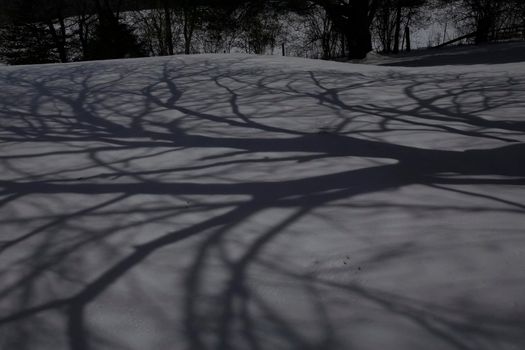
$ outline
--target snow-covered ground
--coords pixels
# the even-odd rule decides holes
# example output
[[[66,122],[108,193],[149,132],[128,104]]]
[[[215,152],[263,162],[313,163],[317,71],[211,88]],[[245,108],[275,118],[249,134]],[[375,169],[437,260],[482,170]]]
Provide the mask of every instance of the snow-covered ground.
[[[521,41],[520,42],[502,43],[491,43],[480,46],[466,45],[453,46],[437,49],[421,49],[410,52],[405,52],[395,55],[382,55],[372,52],[361,63],[380,65],[414,67],[425,67],[451,65],[505,64],[509,63],[525,62],[525,42]]]
[[[201,55],[197,56],[0,68],[0,350],[95,350],[118,349],[159,350],[400,349],[524,349],[525,339],[525,63],[441,66],[426,68],[385,67],[263,56]]]

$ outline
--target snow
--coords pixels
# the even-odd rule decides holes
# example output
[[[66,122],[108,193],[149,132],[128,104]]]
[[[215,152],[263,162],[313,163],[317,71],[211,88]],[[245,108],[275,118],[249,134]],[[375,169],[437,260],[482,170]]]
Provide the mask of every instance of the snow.
[[[460,65],[462,70],[467,65],[476,65],[520,63],[525,61],[525,42],[518,41],[509,43],[491,43],[478,46],[468,45],[460,45],[437,49],[421,49],[410,52],[405,52],[395,55],[382,55],[372,52],[368,54],[366,58],[359,63],[379,65],[411,67],[439,67]]]
[[[162,58],[0,68],[0,349],[101,349],[520,349],[525,347],[525,235],[525,62],[423,67],[388,67],[265,56],[229,55],[199,55]]]

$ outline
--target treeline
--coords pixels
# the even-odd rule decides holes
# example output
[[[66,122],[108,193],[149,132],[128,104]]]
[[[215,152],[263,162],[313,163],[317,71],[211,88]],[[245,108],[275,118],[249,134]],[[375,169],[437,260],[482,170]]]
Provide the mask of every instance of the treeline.
[[[229,52],[234,49],[259,54],[276,50],[286,50],[290,55],[317,56],[327,59],[343,56],[350,58],[363,58],[375,46],[385,53],[411,49],[411,32],[433,20],[431,14],[436,9],[445,9],[456,24],[464,33],[472,33],[476,44],[492,40],[502,28],[525,27],[525,0],[259,0],[42,0],[0,0],[0,59],[10,64],[44,63],[179,54],[177,53]]]

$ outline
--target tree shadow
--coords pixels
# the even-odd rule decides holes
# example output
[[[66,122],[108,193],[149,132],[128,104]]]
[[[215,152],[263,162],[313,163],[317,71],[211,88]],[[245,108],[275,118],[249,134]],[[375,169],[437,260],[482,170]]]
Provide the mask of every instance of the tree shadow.
[[[385,246],[387,228],[374,230],[360,221],[362,211],[388,225],[386,212],[419,213],[426,217],[438,211],[459,215],[469,213],[509,219],[516,231],[523,227],[524,202],[502,189],[517,190],[525,184],[525,125],[521,119],[525,90],[525,76],[498,74],[488,83],[474,74],[441,77],[380,70],[369,74],[271,67],[255,68],[249,57],[166,58],[156,61],[134,60],[124,66],[116,63],[66,65],[43,69],[25,68],[0,70],[6,88],[0,94],[0,167],[1,247],[0,329],[5,333],[3,348],[68,348],[74,350],[135,347],[209,349],[347,349],[368,342],[359,333],[376,313],[378,333],[405,331],[420,341],[454,349],[509,348],[525,344],[522,313],[494,315],[490,306],[481,309],[448,301],[409,297],[398,291],[360,280],[362,265],[372,277],[394,265],[400,270],[437,259],[425,256],[434,248],[421,245],[419,236],[440,240],[439,234],[417,228],[408,236]],[[118,304],[131,308],[129,296],[143,312],[136,323],[151,319],[157,335],[149,338],[127,321],[118,327]],[[330,240],[349,240],[352,253],[340,264],[340,257],[298,258],[302,249],[314,253]],[[396,193],[419,186],[416,199],[438,198],[436,205],[396,202]],[[475,233],[447,224],[437,232],[454,235],[457,228],[458,240]],[[450,284],[456,296],[469,296],[471,291],[464,283]],[[510,273],[511,284],[505,291],[523,290],[523,283]],[[431,287],[444,281],[422,275],[416,276]],[[383,204],[362,205],[363,198],[382,197]],[[469,272],[487,279],[480,267]],[[319,245],[312,248],[300,242],[304,239]],[[171,281],[148,280],[150,274]],[[115,334],[108,333],[107,324],[118,328]],[[371,249],[362,252],[356,248],[364,244]],[[347,217],[358,223],[347,228]],[[409,222],[426,222],[415,215]],[[134,277],[138,282],[131,288],[126,287]],[[520,234],[515,244],[524,245]]]

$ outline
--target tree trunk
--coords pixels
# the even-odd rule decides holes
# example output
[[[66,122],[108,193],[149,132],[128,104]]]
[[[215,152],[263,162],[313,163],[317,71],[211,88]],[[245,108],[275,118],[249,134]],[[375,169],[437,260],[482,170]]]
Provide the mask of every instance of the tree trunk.
[[[87,15],[83,12],[82,14],[78,16],[78,34],[81,47],[82,55],[82,59],[86,59],[88,55],[88,37],[89,33],[88,26],[87,20],[88,21]]]
[[[168,1],[164,0],[164,5],[165,33],[165,47],[166,45],[168,55],[173,55],[174,53],[173,39],[172,26],[171,9],[170,9]]]
[[[322,54],[322,59],[326,59],[327,60],[331,58],[330,51],[330,41],[329,34],[326,32],[322,34],[321,44],[323,53]]]
[[[48,20],[47,25],[48,29],[51,34],[55,48],[56,48],[59,55],[60,62],[64,63],[67,62],[67,51],[65,45],[65,36],[63,37],[58,33],[57,32],[53,22]],[[63,21],[61,21],[61,24],[63,24]],[[62,34],[62,29],[61,32]]]
[[[345,43],[346,40],[344,34],[341,34],[341,51],[342,55],[341,55],[342,57],[346,56]]]
[[[348,41],[349,59],[361,59],[367,56],[365,55],[372,50],[372,41],[370,29],[369,10],[369,4],[368,0],[356,0],[352,3],[351,14],[347,28],[346,34]]]
[[[485,43],[489,41],[489,36],[491,28],[491,22],[492,22],[490,18],[484,16],[478,20],[477,25],[476,31],[475,42],[476,44],[480,44]]]
[[[525,39],[525,5],[521,5],[523,6],[522,17],[522,34],[524,41]]]
[[[476,26],[476,30],[475,43],[477,44],[484,43],[489,41],[492,33],[495,30],[498,13],[501,8],[501,2],[495,1],[479,2],[478,0],[477,6],[473,8],[474,12],[477,17]]]
[[[190,54],[191,52],[191,45],[193,34],[195,23],[194,9],[188,9],[186,6],[183,10],[184,22],[184,26],[183,33],[185,41],[184,43],[185,47],[185,54]]]
[[[390,53],[392,49],[391,40],[391,33],[388,22],[384,22],[386,23],[385,29],[386,28],[385,32],[383,33],[385,38],[383,48],[385,53]]]
[[[411,51],[411,44],[410,31],[410,27],[407,25],[405,28],[405,35],[406,47],[406,51],[409,52]]]
[[[67,43],[67,30],[64,17],[63,18],[62,13],[59,17],[60,33],[61,37],[61,41],[63,53],[63,62],[67,62],[68,60]]]
[[[394,46],[393,53],[395,54],[399,53],[399,49],[401,26],[401,15],[402,9],[401,4],[401,0],[397,0],[396,17],[396,22],[394,34]]]

